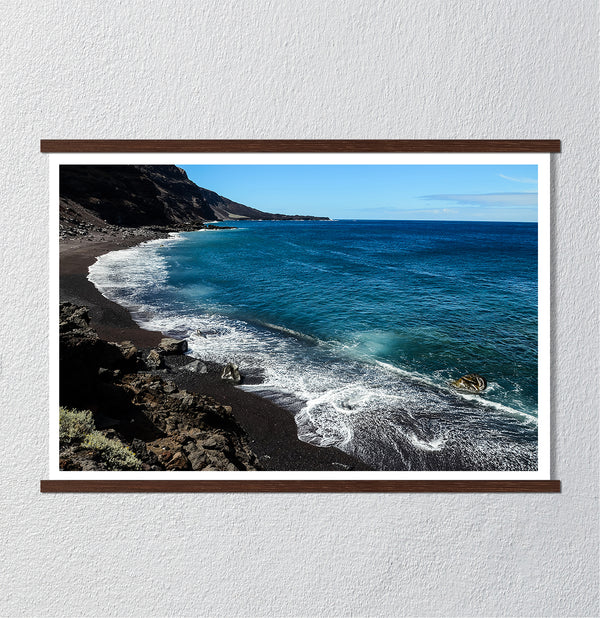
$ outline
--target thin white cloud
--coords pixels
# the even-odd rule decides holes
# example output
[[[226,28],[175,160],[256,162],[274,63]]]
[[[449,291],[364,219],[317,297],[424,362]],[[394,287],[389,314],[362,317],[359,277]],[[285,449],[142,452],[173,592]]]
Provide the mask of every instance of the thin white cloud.
[[[459,209],[443,208],[430,208],[426,209],[416,209],[406,210],[400,211],[404,214],[434,214],[438,215],[443,214],[457,214],[461,211]]]
[[[452,201],[464,206],[473,207],[488,207],[492,206],[499,207],[518,207],[537,206],[537,192],[523,192],[519,193],[502,193],[480,194],[444,194],[421,196],[421,199],[428,200]]]
[[[531,184],[537,184],[537,180],[536,179],[526,178],[516,178],[508,176],[501,174],[499,174],[500,177],[504,179],[520,183]]]

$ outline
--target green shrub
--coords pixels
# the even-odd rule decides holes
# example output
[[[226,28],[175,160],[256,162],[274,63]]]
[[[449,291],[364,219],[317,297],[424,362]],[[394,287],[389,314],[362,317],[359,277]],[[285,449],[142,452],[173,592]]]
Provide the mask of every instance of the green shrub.
[[[61,444],[69,444],[75,441],[81,441],[96,428],[90,410],[77,410],[60,407],[59,412],[59,439]]]
[[[88,448],[94,451],[98,460],[104,462],[109,470],[141,470],[141,462],[130,449],[117,440],[113,440],[106,437],[98,431],[92,431],[86,438],[81,447]]]

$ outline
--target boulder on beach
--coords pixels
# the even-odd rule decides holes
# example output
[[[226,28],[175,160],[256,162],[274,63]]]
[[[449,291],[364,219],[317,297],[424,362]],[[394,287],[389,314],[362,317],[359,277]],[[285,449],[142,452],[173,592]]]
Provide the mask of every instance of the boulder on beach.
[[[61,333],[79,329],[88,329],[90,321],[88,309],[84,306],[78,306],[68,302],[64,302],[60,304],[60,316],[59,329]]]
[[[122,352],[124,357],[127,361],[134,359],[137,355],[138,350],[131,341],[122,341],[118,345]]]
[[[160,351],[161,351],[165,354],[182,354],[187,351],[188,347],[187,341],[184,339],[179,340],[172,338],[163,338],[158,346]]]
[[[478,393],[484,391],[487,387],[487,382],[485,378],[477,374],[468,374],[452,382],[452,386],[460,390]]]
[[[232,363],[228,363],[224,368],[221,377],[222,380],[236,384],[241,382],[241,376],[239,371],[237,365]]]
[[[190,363],[184,366],[183,369],[195,373],[207,373],[208,369],[206,365],[199,360],[195,360]]]
[[[147,356],[145,361],[148,368],[153,369],[161,369],[164,365],[164,360],[162,355],[159,351],[155,349],[151,349]]]

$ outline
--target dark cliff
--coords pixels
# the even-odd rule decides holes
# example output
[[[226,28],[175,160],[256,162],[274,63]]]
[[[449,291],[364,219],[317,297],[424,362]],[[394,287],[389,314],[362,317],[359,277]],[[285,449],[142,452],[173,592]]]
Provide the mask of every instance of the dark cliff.
[[[295,216],[266,213],[232,201],[212,191],[200,187],[188,179],[185,171],[173,165],[61,165],[60,170],[60,210],[61,226],[83,222],[93,225],[109,224],[130,227],[160,225],[191,224],[217,220],[260,219],[275,220],[321,219],[327,218]]]

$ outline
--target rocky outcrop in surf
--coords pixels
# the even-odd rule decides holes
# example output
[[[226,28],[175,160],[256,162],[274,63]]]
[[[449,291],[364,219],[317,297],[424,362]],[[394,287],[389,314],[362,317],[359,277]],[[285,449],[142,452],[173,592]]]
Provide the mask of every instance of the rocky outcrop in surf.
[[[221,377],[222,380],[236,384],[239,384],[241,381],[241,376],[237,365],[233,363],[228,363],[224,368]]]
[[[485,378],[477,374],[468,374],[452,382],[452,384],[456,389],[466,391],[478,393],[483,392],[487,387],[487,382]]]

